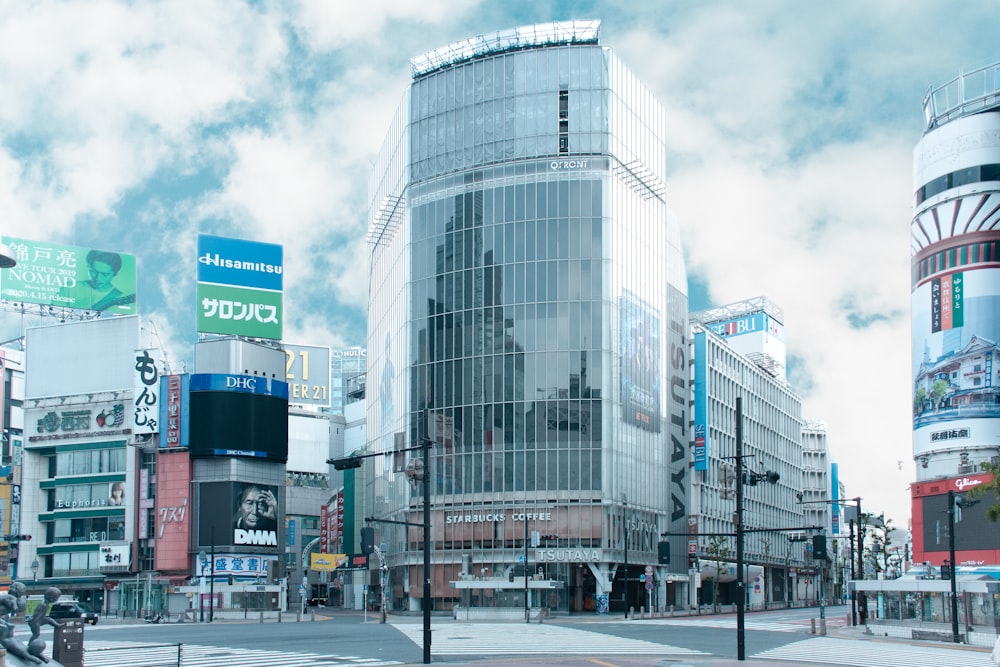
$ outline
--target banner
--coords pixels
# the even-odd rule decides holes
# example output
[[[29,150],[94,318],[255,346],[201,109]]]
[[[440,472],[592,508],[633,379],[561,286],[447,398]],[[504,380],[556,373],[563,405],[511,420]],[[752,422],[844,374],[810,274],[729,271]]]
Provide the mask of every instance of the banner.
[[[282,332],[283,247],[278,245],[201,234],[198,238],[197,326],[198,332],[280,340]]]
[[[0,240],[14,251],[18,264],[0,274],[0,297],[6,300],[103,312],[119,315],[136,314],[136,261],[134,256],[110,251],[28,240],[4,236]]]

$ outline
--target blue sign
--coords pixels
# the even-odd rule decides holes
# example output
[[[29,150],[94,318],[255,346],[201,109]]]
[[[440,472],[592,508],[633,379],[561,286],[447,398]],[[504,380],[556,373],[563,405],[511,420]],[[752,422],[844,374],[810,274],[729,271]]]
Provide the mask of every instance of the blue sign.
[[[694,335],[694,435],[695,439],[694,452],[694,469],[700,471],[708,470],[710,440],[707,427],[709,418],[708,409],[708,389],[707,334],[699,332]]]
[[[287,542],[288,546],[295,546],[295,519],[288,519],[287,536]]]
[[[283,246],[202,234],[198,238],[198,282],[263,289],[280,292],[283,287]]]
[[[268,395],[288,400],[289,392],[287,382],[275,379],[258,376],[219,374],[192,374],[190,381],[190,391],[225,391]]]

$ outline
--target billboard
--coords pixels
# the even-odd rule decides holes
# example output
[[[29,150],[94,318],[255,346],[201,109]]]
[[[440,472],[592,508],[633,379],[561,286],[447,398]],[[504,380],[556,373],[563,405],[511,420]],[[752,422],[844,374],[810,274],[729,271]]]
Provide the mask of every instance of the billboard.
[[[132,413],[131,417],[133,434],[137,436],[144,436],[159,433],[159,394],[160,390],[159,373],[160,349],[138,349],[135,353],[133,396]]]
[[[1000,532],[996,528],[996,523],[989,520],[986,514],[992,503],[989,494],[970,506],[955,508],[954,513],[956,560],[960,564],[978,565],[996,563],[1000,552]],[[937,565],[949,557],[949,530],[948,497],[946,489],[944,493],[914,498],[918,506],[922,527],[922,535],[915,534],[914,538],[922,548],[922,560],[928,560]],[[981,475],[971,475],[967,477],[945,481],[941,486],[949,486],[959,497],[976,483],[989,477]],[[922,486],[930,486],[925,481]],[[915,547],[915,558],[918,551]]]
[[[958,271],[939,271],[915,286],[912,293],[913,455],[918,456],[935,450],[994,442],[1000,437],[1000,357],[1000,274],[999,268],[976,268],[971,264]],[[932,252],[928,257],[926,250],[914,260],[915,266],[931,261],[945,266],[949,260],[935,258],[953,251]]]
[[[284,344],[284,349],[286,356],[286,380],[289,385],[289,402],[294,404],[330,407],[331,349],[327,347]]]
[[[277,486],[255,483],[227,482],[208,482],[199,484],[199,518],[198,535],[199,547],[210,546],[214,543],[274,550],[278,548],[278,528],[281,517],[279,506],[279,490]]]
[[[256,376],[213,374],[192,374],[190,382],[190,416],[189,449],[192,458],[222,456],[259,458],[285,463],[288,458],[288,385],[282,381]]]
[[[109,391],[115,392],[134,385],[135,352],[139,339],[139,316],[128,316],[57,324],[26,329],[25,364],[32,371],[25,374],[25,399],[68,396]],[[131,422],[131,411],[126,414]]]
[[[620,335],[622,418],[625,422],[656,433],[660,433],[660,397],[661,385],[660,362],[660,315],[658,311],[629,291],[624,291],[620,300]]]
[[[283,246],[201,234],[198,239],[197,327],[200,332],[280,340],[282,333],[283,250]]]
[[[1,239],[15,254],[18,265],[4,271],[0,279],[0,298],[7,300],[125,315],[136,314],[136,262],[134,256],[111,251],[28,240],[5,236]]]
[[[347,564],[348,559],[346,554],[310,553],[310,570],[315,571],[327,572],[336,570],[337,568]]]
[[[182,570],[188,568],[190,523],[188,498],[190,493],[191,474],[190,457],[184,452],[159,451],[156,456],[157,485],[154,521],[154,535],[156,544],[154,568],[158,570]]]
[[[694,436],[695,440],[694,451],[694,470],[708,471],[709,436],[708,431],[708,392],[707,335],[703,330],[694,334]]]
[[[190,374],[173,374],[160,377],[160,397],[161,395],[159,418],[162,435],[159,442],[161,448],[188,447],[189,443],[190,378]]]

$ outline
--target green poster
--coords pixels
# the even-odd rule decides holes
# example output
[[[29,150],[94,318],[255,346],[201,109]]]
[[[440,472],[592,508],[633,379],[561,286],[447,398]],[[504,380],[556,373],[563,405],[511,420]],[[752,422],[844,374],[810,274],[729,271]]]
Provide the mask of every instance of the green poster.
[[[197,330],[202,333],[211,333],[278,340],[282,339],[282,292],[208,283],[198,283],[197,293],[198,307]]]

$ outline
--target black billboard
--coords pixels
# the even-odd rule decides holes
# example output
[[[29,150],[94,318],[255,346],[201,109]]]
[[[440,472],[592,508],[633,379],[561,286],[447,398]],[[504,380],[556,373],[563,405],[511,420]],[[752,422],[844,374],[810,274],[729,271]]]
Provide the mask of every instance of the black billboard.
[[[986,514],[992,502],[989,496],[985,496],[969,507],[955,508],[955,543],[956,551],[1000,550],[1000,533],[995,522],[989,521]],[[949,542],[948,494],[942,494],[922,497],[923,522],[924,526],[923,544],[925,552],[949,552]],[[958,555],[957,559],[962,563],[962,558]]]
[[[194,458],[232,456],[258,458],[283,463],[287,462],[288,448],[288,396],[286,383],[262,378],[242,376],[196,374],[191,377],[190,404],[189,453]]]
[[[278,487],[257,483],[221,481],[199,483],[199,504],[198,547],[203,548],[213,545],[220,546],[278,548],[278,543],[280,516]]]

